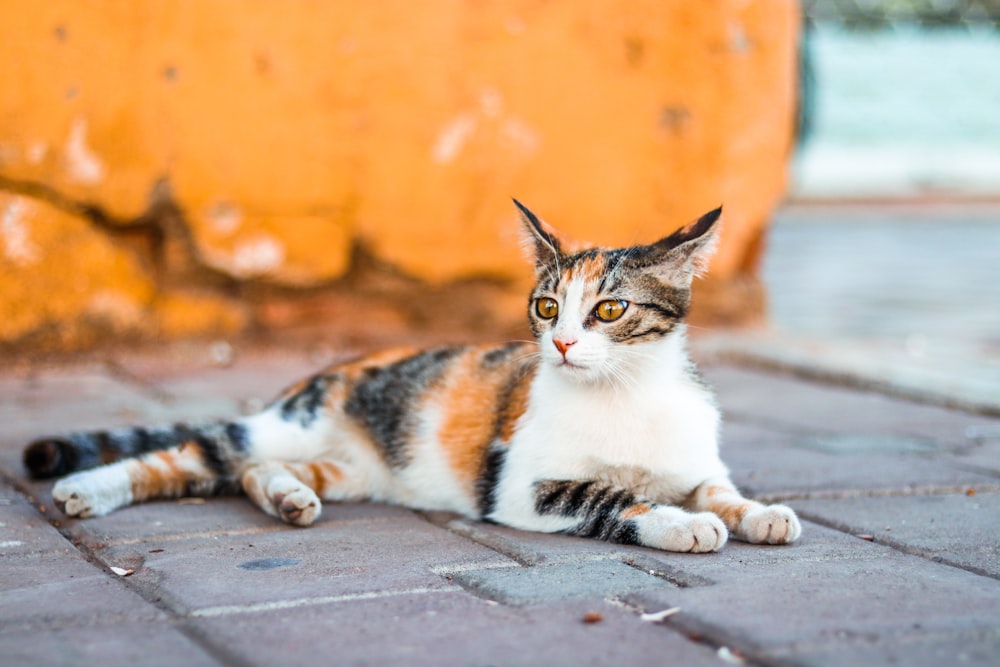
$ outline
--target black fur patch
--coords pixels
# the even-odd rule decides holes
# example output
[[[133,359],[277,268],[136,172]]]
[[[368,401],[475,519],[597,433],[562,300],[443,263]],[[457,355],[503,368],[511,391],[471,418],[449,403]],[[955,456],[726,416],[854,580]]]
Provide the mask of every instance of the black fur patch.
[[[499,347],[492,349],[484,354],[481,361],[482,367],[488,369],[494,369],[501,366],[512,356],[525,348],[525,344],[518,342],[511,342]]]
[[[285,421],[297,421],[303,428],[307,428],[316,420],[318,410],[322,406],[331,380],[328,376],[320,374],[312,377],[303,389],[289,397],[282,403],[280,414]]]
[[[387,462],[393,467],[404,467],[409,461],[410,457],[407,451],[407,443],[413,427],[413,404],[440,376],[447,362],[464,349],[456,347],[438,349],[413,356],[384,367],[367,369],[355,385],[344,405],[345,412],[366,428],[380,447]]]
[[[494,511],[496,504],[495,493],[507,454],[506,446],[493,446],[484,457],[483,466],[475,484],[477,499],[481,517],[487,517]]]

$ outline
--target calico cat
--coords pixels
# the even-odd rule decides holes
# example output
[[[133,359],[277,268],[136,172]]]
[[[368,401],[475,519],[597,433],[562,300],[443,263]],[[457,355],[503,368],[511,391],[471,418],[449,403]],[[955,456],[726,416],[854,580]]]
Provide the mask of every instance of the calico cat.
[[[61,511],[72,517],[101,516],[126,505],[151,499],[243,491],[267,513],[293,525],[308,526],[320,515],[322,501],[373,499],[421,509],[445,510],[522,529],[570,534],[682,552],[707,552],[721,549],[729,534],[752,543],[789,544],[800,535],[800,523],[790,508],[747,500],[736,490],[718,453],[719,412],[709,388],[700,380],[685,351],[685,324],[692,279],[702,269],[715,246],[720,208],[653,244],[619,249],[575,249],[515,199],[534,254],[537,280],[527,306],[535,341],[492,346],[444,347],[428,351],[392,350],[328,368],[290,388],[260,413],[231,421],[152,428],[134,427],[40,439],[24,451],[24,465],[36,478],[74,473],[56,484],[51,495]]]

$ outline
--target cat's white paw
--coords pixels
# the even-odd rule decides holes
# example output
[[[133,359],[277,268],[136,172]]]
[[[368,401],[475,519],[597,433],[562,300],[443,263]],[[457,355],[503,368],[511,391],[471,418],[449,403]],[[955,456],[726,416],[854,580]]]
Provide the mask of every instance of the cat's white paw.
[[[640,540],[644,544],[668,551],[681,552],[702,553],[716,551],[722,548],[728,539],[728,531],[719,517],[709,512],[691,514],[678,511],[663,514],[654,510],[640,517]]]
[[[114,466],[107,467],[76,473],[57,482],[52,491],[53,502],[66,516],[84,518],[102,516],[131,503],[133,499],[130,480],[127,474],[122,468]]]
[[[268,486],[268,496],[276,512],[277,516],[287,523],[300,526],[307,526],[312,524],[321,513],[321,501],[313,490],[296,479],[280,479]]]
[[[797,517],[792,509],[783,505],[769,505],[752,510],[745,515],[740,524],[739,531],[739,536],[748,542],[759,544],[788,544],[793,542],[801,535],[801,525]]]

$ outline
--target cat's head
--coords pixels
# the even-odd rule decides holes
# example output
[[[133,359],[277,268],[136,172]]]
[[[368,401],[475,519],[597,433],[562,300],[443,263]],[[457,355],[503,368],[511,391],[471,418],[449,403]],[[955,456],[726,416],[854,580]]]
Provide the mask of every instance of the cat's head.
[[[717,241],[721,207],[709,212],[693,223],[652,244],[618,249],[591,248],[580,250],[569,250],[566,242],[515,199],[534,251],[536,270],[536,283],[529,302],[530,325],[538,341],[543,362],[554,367],[563,375],[584,382],[614,381],[626,378],[634,368],[655,357],[656,350],[677,335],[689,308],[692,279],[706,267]]]

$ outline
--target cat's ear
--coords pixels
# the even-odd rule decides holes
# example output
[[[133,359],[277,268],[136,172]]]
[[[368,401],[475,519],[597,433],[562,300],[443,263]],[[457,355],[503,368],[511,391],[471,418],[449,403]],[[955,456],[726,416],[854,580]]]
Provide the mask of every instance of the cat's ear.
[[[718,241],[722,207],[720,206],[702,216],[694,222],[653,244],[644,248],[642,252],[637,254],[636,259],[643,266],[654,270],[667,280],[674,282],[689,282],[707,269],[709,259],[715,251]]]
[[[560,242],[552,230],[548,228],[535,214],[517,200],[512,199],[520,213],[525,230],[528,243],[533,245],[536,268],[540,270],[558,265],[562,254]]]

